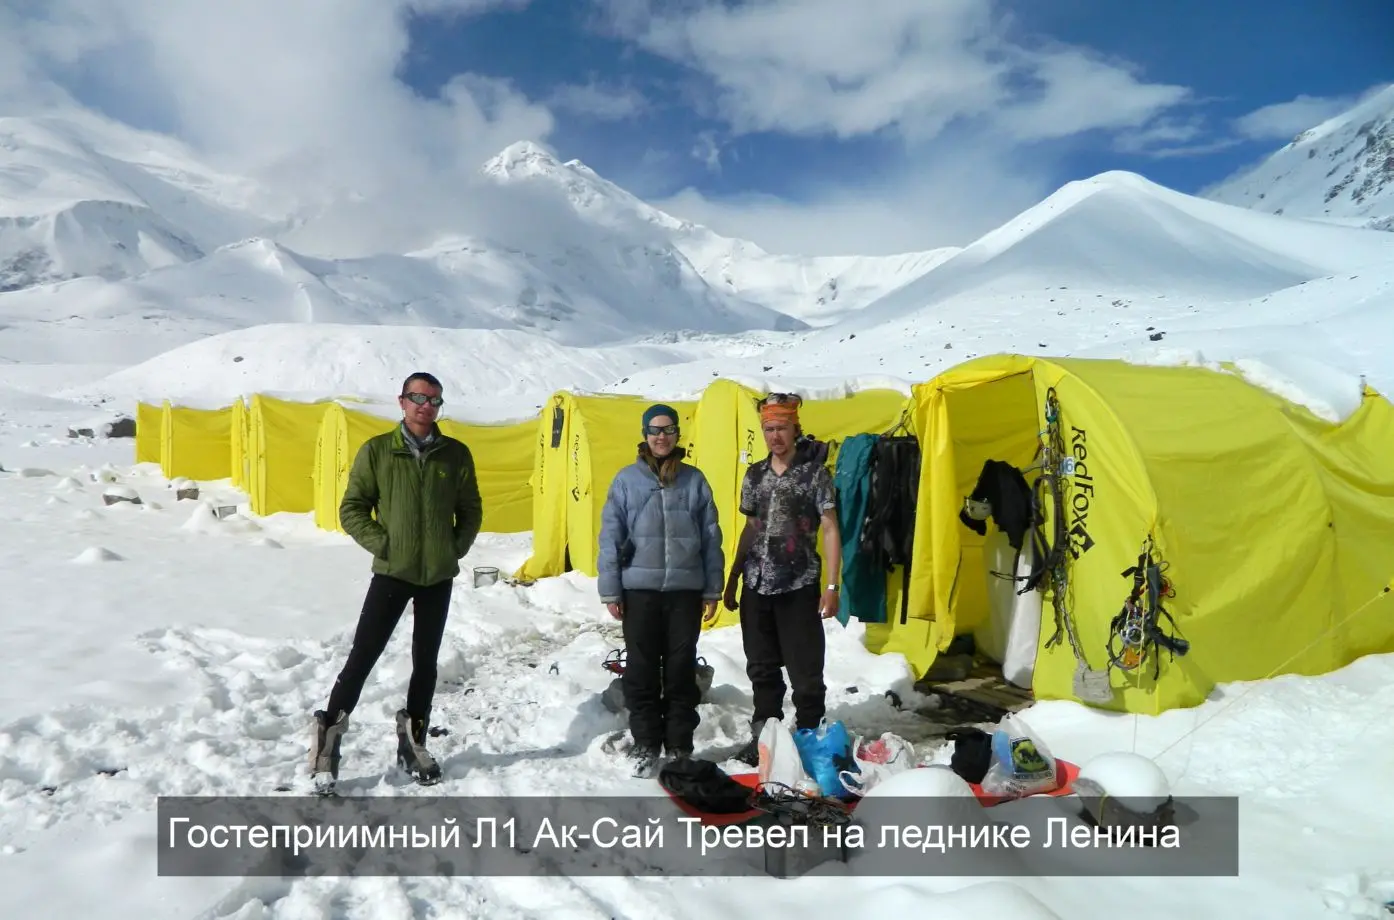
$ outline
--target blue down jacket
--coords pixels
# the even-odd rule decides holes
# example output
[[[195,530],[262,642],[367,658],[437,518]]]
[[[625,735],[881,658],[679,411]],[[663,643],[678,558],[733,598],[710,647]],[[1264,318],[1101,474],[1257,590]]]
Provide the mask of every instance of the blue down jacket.
[[[619,603],[624,589],[668,591],[699,590],[706,601],[720,599],[724,588],[724,556],[718,514],[711,489],[702,471],[679,461],[672,483],[665,487],[647,462],[642,458],[620,470],[612,481],[602,513],[597,562],[599,595],[602,603]]]

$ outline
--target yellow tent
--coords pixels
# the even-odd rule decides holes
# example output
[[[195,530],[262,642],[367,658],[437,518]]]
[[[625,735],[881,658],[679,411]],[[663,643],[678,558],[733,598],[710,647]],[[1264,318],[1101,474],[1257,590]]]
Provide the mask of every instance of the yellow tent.
[[[532,528],[533,490],[530,482],[534,469],[533,447],[537,423],[533,420],[494,424],[474,423],[445,419],[440,422],[442,432],[461,441],[469,447],[475,464],[483,506],[482,531],[490,533],[514,533],[527,531]]]
[[[280,512],[307,513],[315,509],[315,488],[313,474],[321,419],[334,402],[327,400],[305,403],[291,401],[263,394],[255,394],[248,409],[247,444],[247,490],[253,513],[264,516]]]
[[[442,418],[439,425],[443,433],[466,443],[474,457],[484,511],[483,532],[506,533],[526,531],[531,526],[532,492],[529,481],[533,468],[531,448],[536,425],[531,421],[509,424],[476,424]],[[369,438],[393,429],[400,418],[359,410],[332,403],[326,407],[317,434],[312,478],[315,524],[323,529],[340,532],[339,507],[355,455]]]
[[[722,527],[723,545],[728,577],[744,522],[739,513],[740,488],[747,468],[768,456],[758,414],[758,402],[765,394],[731,380],[720,379],[707,386],[696,408],[690,453],[694,464],[702,470],[712,486]],[[830,472],[835,466],[838,444],[855,434],[883,432],[892,428],[908,414],[911,403],[905,393],[889,389],[870,389],[837,399],[807,399],[800,410],[800,424],[805,433],[831,443],[828,462]],[[722,605],[708,629],[739,622],[739,611],[728,611]],[[888,579],[888,591],[899,597],[899,578]]]
[[[135,463],[149,463],[160,464],[162,457],[164,418],[164,410],[163,405],[141,402],[137,402],[136,414]]]
[[[229,446],[230,450],[230,482],[233,487],[246,490],[248,479],[248,407],[240,395],[232,404],[231,409],[232,414]]]
[[[317,432],[312,476],[314,521],[319,528],[342,533],[339,517],[339,508],[353,461],[359,450],[368,439],[392,429],[398,420],[388,417],[345,407],[335,401],[326,405]]]
[[[1200,703],[1217,682],[1262,679],[1278,673],[1326,673],[1366,654],[1394,650],[1394,624],[1389,609],[1353,615],[1387,585],[1394,570],[1394,463],[1394,405],[1369,389],[1359,410],[1342,424],[1328,423],[1232,373],[1193,367],[1148,367],[1116,361],[990,356],[963,364],[915,388],[915,426],[923,449],[908,622],[867,626],[869,644],[904,654],[921,675],[957,635],[980,632],[991,617],[984,543],[958,516],[989,459],[1030,470],[1041,433],[1047,431],[1046,396],[1054,395],[1065,458],[1064,496],[1067,535],[1065,608],[1090,669],[1106,669],[1112,624],[1134,584],[1124,575],[1149,541],[1175,594],[1162,602],[1176,625],[1161,621],[1162,630],[1190,642],[1188,655],[1173,657],[1163,650],[1132,671],[1112,670],[1113,701],[1104,708],[1149,713]],[[1076,658],[1068,638],[1048,648],[1056,629],[1053,595],[1042,600],[1031,683],[1036,699],[1075,699]],[[1045,534],[1051,535],[1054,515],[1047,501]]]
[[[176,405],[167,400],[163,402],[159,461],[164,475],[168,478],[182,477],[203,481],[227,478],[230,474],[230,446],[232,411],[230,407],[207,409]]]
[[[657,400],[632,396],[608,395],[577,395],[562,391],[555,394],[540,414],[535,430],[534,465],[531,479],[533,547],[532,554],[515,575],[524,582],[557,575],[573,569],[593,577],[597,574],[596,561],[601,514],[609,486],[619,469],[635,460],[641,433],[642,412]],[[689,437],[696,405],[691,402],[662,400],[678,412],[684,448],[690,449]]]

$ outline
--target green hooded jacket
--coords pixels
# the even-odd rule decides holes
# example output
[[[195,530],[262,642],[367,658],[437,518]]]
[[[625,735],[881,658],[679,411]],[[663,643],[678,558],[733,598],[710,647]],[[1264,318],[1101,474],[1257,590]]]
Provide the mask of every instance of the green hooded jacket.
[[[434,429],[435,440],[424,448],[419,460],[405,438],[400,424],[392,431],[368,439],[359,451],[351,469],[338,515],[345,532],[373,555],[372,572],[397,578],[416,585],[432,585],[459,575],[459,561],[469,552],[481,528],[482,505],[472,453],[465,444]]]

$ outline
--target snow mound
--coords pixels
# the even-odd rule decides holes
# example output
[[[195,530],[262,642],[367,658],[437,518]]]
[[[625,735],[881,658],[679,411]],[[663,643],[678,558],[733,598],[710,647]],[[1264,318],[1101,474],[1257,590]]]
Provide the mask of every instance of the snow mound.
[[[176,389],[179,404],[218,406],[253,392],[385,399],[397,393],[405,376],[420,369],[434,372],[444,385],[444,416],[481,421],[532,417],[547,395],[559,389],[600,391],[640,369],[689,361],[694,354],[721,353],[722,343],[697,342],[690,345],[623,345],[589,348],[569,347],[520,331],[322,324],[273,324],[230,332],[194,342],[66,393],[73,398],[159,401]]]
[[[1106,796],[1118,800],[1127,809],[1137,814],[1152,813],[1164,805],[1171,795],[1167,777],[1156,763],[1145,756],[1125,751],[1103,753],[1081,766],[1074,788],[1078,795],[1092,797]]]
[[[95,564],[114,561],[123,561],[124,557],[104,547],[94,546],[81,551],[72,561],[79,564]]]
[[[1074,288],[1116,295],[1165,292],[1167,296],[1228,300],[1254,297],[1330,274],[1394,260],[1394,234],[1296,221],[1184,195],[1130,173],[1114,171],[1067,184],[1044,201],[971,244],[919,280],[874,303],[849,320],[819,334],[823,338],[907,318],[932,305],[957,297],[1028,291],[1041,291]]]

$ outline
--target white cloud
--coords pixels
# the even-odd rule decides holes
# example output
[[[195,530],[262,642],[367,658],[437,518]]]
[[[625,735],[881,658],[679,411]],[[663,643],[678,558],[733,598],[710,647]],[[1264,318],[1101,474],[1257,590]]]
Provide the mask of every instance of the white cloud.
[[[526,0],[239,0],[235,3],[192,3],[185,0],[41,0],[0,16],[0,99],[44,106],[66,99],[63,87],[103,85],[115,108],[144,112],[155,123],[166,125],[221,167],[255,174],[287,196],[287,202],[313,206],[348,195],[358,206],[334,211],[339,241],[359,250],[421,244],[461,206],[473,173],[484,159],[517,139],[545,139],[554,127],[551,113],[500,81],[463,73],[450,82],[435,100],[417,96],[397,78],[408,44],[406,12],[474,14],[492,6],[522,7]]]
[[[891,129],[916,142],[931,139],[947,127],[965,121],[996,128],[1013,140],[1050,139],[1093,129],[1140,128],[1151,118],[1188,98],[1184,87],[1142,82],[1130,69],[1070,46],[1022,47],[1008,38],[1009,21],[993,14],[992,4],[983,0],[878,0],[866,4],[841,0],[762,0],[738,7],[702,0],[674,12],[659,11],[651,0],[596,0],[608,16],[609,28],[649,51],[697,70],[716,87],[718,112],[736,134],[767,131],[849,138]]]
[[[804,189],[796,202],[757,195],[713,200],[689,188],[655,204],[725,234],[749,238],[770,251],[818,254],[889,253],[965,244],[1056,189],[1058,142],[1090,132],[1110,132],[1120,146],[1181,139],[1177,123],[1160,120],[1192,99],[1185,87],[1148,82],[1127,62],[1111,60],[1084,48],[1036,40],[1028,48],[1013,38],[1014,22],[989,0],[898,0],[757,0],[734,6],[718,0],[593,0],[604,30],[693,72],[707,101],[700,113],[721,122],[727,143],[746,134],[775,133],[807,138],[895,140],[904,166],[886,174],[869,174],[876,167],[851,165],[851,173]],[[711,168],[720,162],[709,135],[692,153]]]
[[[1009,162],[978,145],[967,143],[933,155],[925,154],[906,167],[886,174],[864,170],[803,188],[796,202],[762,194],[713,199],[688,188],[666,198],[652,198],[654,205],[680,217],[704,224],[719,234],[751,240],[770,252],[812,255],[889,254],[965,244],[1055,191],[1050,162]]]
[[[1291,140],[1295,135],[1314,127],[1356,105],[1361,99],[1359,95],[1324,97],[1317,97],[1302,94],[1289,101],[1267,105],[1250,112],[1236,119],[1233,126],[1239,135],[1249,140]]]
[[[647,101],[639,91],[629,85],[617,86],[608,85],[592,80],[584,84],[568,84],[557,87],[548,97],[547,102],[552,108],[568,111],[581,116],[602,121],[618,121],[634,117],[645,111],[648,105]]]

